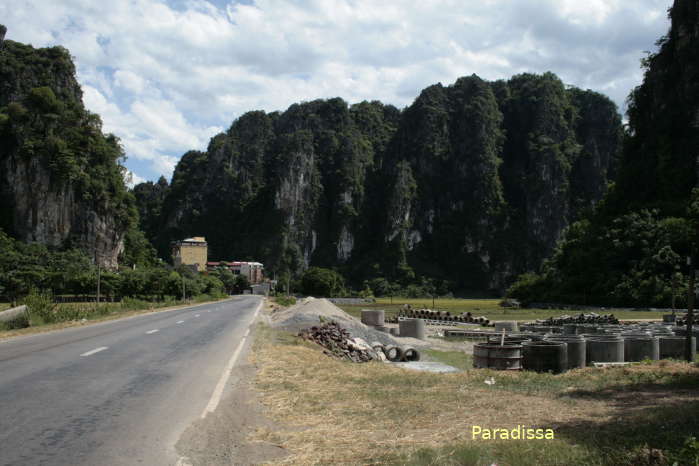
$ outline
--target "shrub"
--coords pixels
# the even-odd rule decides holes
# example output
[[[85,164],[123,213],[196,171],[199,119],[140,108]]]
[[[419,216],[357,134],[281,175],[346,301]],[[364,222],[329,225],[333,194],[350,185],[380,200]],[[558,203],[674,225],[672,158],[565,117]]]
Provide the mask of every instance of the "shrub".
[[[304,274],[301,281],[302,289],[304,294],[321,297],[334,297],[342,294],[344,290],[344,279],[340,274],[333,270],[319,267],[310,267]]]
[[[24,298],[23,303],[27,306],[29,313],[30,319],[38,318],[44,323],[52,323],[56,321],[55,311],[57,306],[53,302],[52,297],[48,294],[43,294],[32,291],[29,295]]]

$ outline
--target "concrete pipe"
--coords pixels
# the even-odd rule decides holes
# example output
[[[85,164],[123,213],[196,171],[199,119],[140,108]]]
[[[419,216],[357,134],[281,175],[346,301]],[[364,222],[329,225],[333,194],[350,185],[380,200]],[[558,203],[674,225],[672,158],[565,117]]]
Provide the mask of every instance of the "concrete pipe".
[[[409,347],[402,347],[403,354],[402,361],[406,362],[419,361],[420,359],[420,354],[415,348]]]
[[[677,359],[685,359],[685,350],[686,336],[661,336],[659,339],[659,355],[660,359],[666,359],[670,358]],[[696,337],[691,337],[691,352],[693,360],[696,356]]]
[[[374,351],[379,352],[379,351],[384,352],[385,348],[385,344],[384,346],[381,342],[375,341],[376,342],[372,342],[370,345]]]
[[[410,337],[417,338],[423,340],[426,338],[425,327],[425,321],[421,319],[413,319],[399,322],[400,334],[401,337]]]
[[[389,333],[394,336],[399,336],[399,328],[393,327],[391,328],[389,328]]]
[[[4,311],[0,312],[0,322],[7,322],[12,321],[21,317],[25,314],[28,319],[27,305],[23,305],[17,307],[11,308]]]
[[[523,351],[523,368],[526,370],[531,370],[539,372],[548,372],[559,373],[564,372],[568,369],[567,342],[550,341],[526,341],[522,343]]]
[[[611,337],[594,337],[587,340],[586,354],[588,363],[599,362],[624,362],[624,340],[618,337],[615,338],[610,336]]]
[[[474,368],[486,368],[498,370],[521,370],[522,366],[522,345],[506,344],[502,346],[498,345],[482,343],[478,343],[474,345],[473,354],[473,362]]]
[[[400,347],[394,346],[388,346],[384,348],[384,353],[387,359],[392,362],[398,362],[402,361],[403,357],[403,351]]]
[[[564,342],[568,345],[567,350],[567,355],[568,369],[581,368],[586,367],[586,339],[580,335],[568,335],[566,336],[558,334],[547,334],[545,340],[549,341]]]
[[[659,338],[645,335],[624,336],[624,356],[626,362],[637,362],[646,359],[655,360],[659,360]]]
[[[361,311],[361,322],[365,324],[371,326],[384,326],[385,322],[385,315],[384,310],[367,310],[365,309]]]

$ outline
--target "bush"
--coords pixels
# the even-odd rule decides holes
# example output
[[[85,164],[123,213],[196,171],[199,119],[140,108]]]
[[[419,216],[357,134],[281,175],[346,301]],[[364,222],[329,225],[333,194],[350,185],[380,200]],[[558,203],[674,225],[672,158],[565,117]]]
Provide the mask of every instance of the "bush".
[[[293,296],[288,296],[280,295],[276,297],[275,298],[275,302],[280,305],[285,307],[290,306],[296,304],[296,298]]]
[[[302,289],[303,293],[310,296],[327,297],[334,297],[343,294],[344,290],[344,280],[342,276],[334,270],[317,267],[310,267],[304,274],[301,281]]]
[[[540,275],[532,273],[526,273],[519,276],[516,281],[507,291],[506,296],[509,298],[513,298],[519,300],[522,304],[527,305],[532,302],[537,301],[545,301],[547,296],[547,289],[548,287],[545,278]]]
[[[243,275],[236,275],[234,283],[234,290],[236,294],[242,294],[246,290],[250,289],[250,283],[247,276]]]
[[[36,318],[44,323],[52,323],[56,321],[55,311],[57,306],[54,304],[51,296],[47,294],[42,294],[32,291],[29,295],[25,297],[22,303],[27,306],[30,318],[32,320]]]

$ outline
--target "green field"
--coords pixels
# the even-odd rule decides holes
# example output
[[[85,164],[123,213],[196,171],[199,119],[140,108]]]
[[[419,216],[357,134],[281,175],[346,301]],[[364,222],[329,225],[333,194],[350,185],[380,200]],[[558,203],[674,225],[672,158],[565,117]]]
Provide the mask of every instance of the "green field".
[[[394,298],[377,298],[375,303],[358,305],[338,305],[346,312],[359,318],[361,309],[385,309],[387,317],[395,315],[404,304],[410,304],[413,309],[427,308],[437,310],[448,311],[454,314],[458,314],[469,311],[476,316],[484,316],[491,320],[506,320],[529,321],[539,319],[544,319],[554,316],[578,314],[582,311],[566,310],[536,309],[520,309],[504,308],[499,305],[500,299],[435,299],[433,304],[433,299],[422,299]],[[605,313],[613,313],[617,318],[626,320],[643,319],[661,319],[665,312],[655,311],[634,311],[609,309]]]
[[[2,311],[9,308],[10,307],[10,303],[0,303],[0,311]]]

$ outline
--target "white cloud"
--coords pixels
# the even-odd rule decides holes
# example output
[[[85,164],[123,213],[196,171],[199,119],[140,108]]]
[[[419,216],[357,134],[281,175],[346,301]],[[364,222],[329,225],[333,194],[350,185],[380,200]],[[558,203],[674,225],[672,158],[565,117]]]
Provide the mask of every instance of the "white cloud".
[[[117,70],[114,75],[114,80],[116,85],[126,90],[127,91],[137,95],[142,94],[147,85],[147,81],[137,74],[128,70]]]
[[[85,0],[5,0],[0,6],[0,16],[8,28],[8,38],[40,46],[64,44],[75,57],[88,108],[102,115],[105,128],[121,138],[131,161],[151,164],[148,170],[139,165],[140,177],[155,179],[160,173],[169,176],[178,157],[189,149],[205,149],[209,137],[227,126],[248,109],[282,110],[294,102],[338,95],[351,102],[373,98],[400,106],[409,104],[423,88],[437,82],[450,83],[460,76],[476,73],[486,79],[502,79],[517,73],[554,71],[567,83],[607,93],[621,106],[630,90],[641,81],[639,59],[669,27],[665,12],[671,0],[592,0],[581,3],[575,0],[487,0],[476,2],[437,0],[427,2],[358,0],[311,0],[303,3],[279,0],[257,0],[252,4],[230,3],[224,9],[202,0],[188,0],[170,4],[155,0],[116,0],[104,3]]]
[[[131,188],[140,183],[147,181],[146,179],[139,176],[132,171],[128,170],[127,171],[125,175],[125,183]]]

